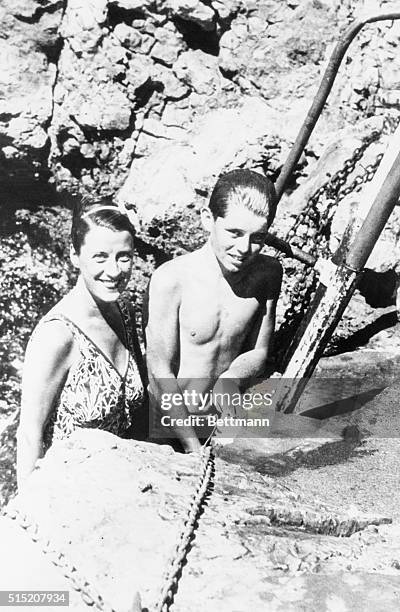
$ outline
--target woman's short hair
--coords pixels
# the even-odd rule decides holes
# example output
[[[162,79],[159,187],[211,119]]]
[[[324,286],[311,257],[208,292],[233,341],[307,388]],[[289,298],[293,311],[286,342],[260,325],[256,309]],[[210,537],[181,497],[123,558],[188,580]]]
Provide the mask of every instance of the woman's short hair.
[[[209,207],[215,220],[218,217],[225,217],[227,210],[229,204],[241,204],[256,214],[265,217],[270,226],[275,216],[277,203],[276,193],[274,185],[270,179],[256,172],[246,169],[237,169],[221,175],[217,181],[210,197]]]
[[[134,239],[135,233],[135,229],[126,215],[121,212],[116,204],[111,197],[106,197],[94,199],[89,199],[86,195],[75,202],[73,209],[71,233],[71,241],[76,253],[79,254],[87,233],[95,226],[108,228],[115,231],[128,231]]]

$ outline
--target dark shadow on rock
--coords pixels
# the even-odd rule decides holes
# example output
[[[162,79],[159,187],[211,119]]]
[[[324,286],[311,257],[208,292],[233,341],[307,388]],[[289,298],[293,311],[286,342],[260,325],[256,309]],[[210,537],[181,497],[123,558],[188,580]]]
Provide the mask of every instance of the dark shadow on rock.
[[[306,410],[298,414],[316,419],[324,419],[352,412],[358,409],[371,400],[377,395],[383,391],[385,387],[377,387],[345,398],[341,400],[332,402]]]
[[[330,356],[353,351],[362,346],[366,345],[374,335],[386,329],[393,327],[398,323],[397,314],[395,310],[391,311],[391,312],[383,314],[374,321],[356,332],[349,337],[344,339],[340,339],[330,345],[323,355]]]
[[[228,463],[239,464],[243,467],[249,467],[261,474],[277,477],[284,477],[301,468],[313,470],[321,467],[346,463],[349,459],[373,454],[377,451],[362,448],[363,442],[355,437],[348,439],[336,440],[328,442],[314,449],[308,451],[300,449],[291,450],[266,456],[257,452],[257,448],[226,446],[219,453],[219,458]]]

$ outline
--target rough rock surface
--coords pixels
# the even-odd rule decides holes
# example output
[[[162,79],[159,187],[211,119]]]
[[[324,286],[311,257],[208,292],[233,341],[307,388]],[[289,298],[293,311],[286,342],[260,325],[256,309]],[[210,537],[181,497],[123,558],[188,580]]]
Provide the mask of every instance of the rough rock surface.
[[[0,113],[1,152],[0,171],[0,179],[5,195],[1,205],[23,196],[25,189],[35,184],[46,183],[49,177],[48,159],[50,143],[48,130],[51,123],[53,110],[53,92],[57,76],[57,68],[54,55],[60,44],[59,29],[62,17],[62,5],[58,2],[47,1],[44,8],[38,3],[32,0],[13,2],[6,0],[0,8],[2,69],[0,78],[1,88]]]
[[[399,388],[398,378],[397,382],[374,397],[361,408],[344,414],[335,416],[327,421],[333,426],[342,425],[348,428],[348,444],[347,451],[335,442],[310,453],[308,457],[282,470],[282,482],[293,491],[300,493],[307,491],[315,494],[328,503],[354,503],[365,511],[387,512],[397,523],[399,518],[399,503],[396,495],[399,464],[399,417],[396,407]]]
[[[162,216],[172,205],[181,209],[189,202],[200,199],[196,194],[196,190],[207,189],[224,169],[232,169],[248,162],[251,154],[254,161],[260,158],[263,150],[278,149],[277,112],[266,103],[257,97],[245,97],[242,103],[237,108],[211,111],[206,117],[201,117],[196,128],[189,132],[182,131],[181,140],[167,146],[163,144],[154,150],[151,156],[139,161],[133,165],[129,177],[118,196],[128,207],[135,204],[141,218],[149,221],[155,216]],[[154,180],[155,168],[158,168],[156,181]]]
[[[177,252],[165,246],[175,241],[188,250],[199,244],[199,221],[193,218],[193,208],[203,204],[218,173],[236,166],[248,166],[276,177],[310,103],[334,42],[349,22],[366,10],[381,11],[389,4],[384,0],[333,2],[302,0],[292,2],[237,0],[172,0],[165,2],[126,0],[101,0],[83,3],[76,0],[18,0],[17,4],[6,0],[1,7],[2,93],[0,104],[0,182],[3,187],[1,204],[10,220],[7,232],[15,235],[19,226],[10,206],[65,204],[74,193],[105,194],[121,191],[121,200],[138,210],[144,222],[156,217],[160,232],[147,225],[141,235],[148,253],[141,252],[135,285],[146,279],[161,255]],[[311,180],[297,189],[292,198],[283,200],[274,231],[283,236],[314,186],[337,167],[388,112],[398,116],[398,70],[393,58],[400,32],[398,22],[371,25],[353,42],[325,111],[299,165],[290,189],[309,174]],[[398,250],[397,215],[385,231],[376,270],[395,266],[389,252]],[[333,242],[348,216],[344,201],[334,221]],[[297,233],[312,242],[316,231],[301,224]],[[381,145],[368,149],[363,165],[374,159]],[[286,264],[286,277],[292,276],[295,269],[290,260]],[[331,151],[335,139],[342,150]],[[345,131],[350,122],[357,129]],[[149,251],[156,261],[147,262]],[[37,248],[31,234],[27,240]],[[159,221],[166,210],[169,218]],[[282,313],[288,304],[282,302]]]
[[[255,156],[251,139],[245,151],[243,164],[267,167],[269,174],[277,171],[315,90],[315,84],[338,33],[351,20],[367,9],[383,10],[388,2],[328,2],[309,0],[294,2],[235,0],[170,0],[166,2],[138,2],[131,0],[104,0],[82,3],[77,0],[21,0],[11,3],[7,0],[2,7],[3,92],[0,119],[2,139],[2,181],[6,181],[12,171],[12,183],[36,185],[39,200],[49,193],[49,184],[68,192],[115,192],[124,182],[130,167],[143,157],[154,158],[153,167],[157,172],[157,149],[182,141],[182,129],[188,129],[195,139],[199,115],[208,115],[210,111],[220,112],[220,124],[230,124],[225,109],[241,107],[242,95],[256,96],[272,105],[276,111],[274,133],[279,133],[279,146],[265,152],[261,146]],[[399,74],[393,59],[393,50],[398,42],[400,26],[383,23],[366,30],[354,44],[340,76],[320,132],[309,147],[319,156],[326,134],[342,126],[344,119],[352,121],[380,113],[378,105],[398,109]],[[221,151],[222,158],[216,160],[217,169],[224,168],[238,160]],[[188,176],[188,188],[203,186]],[[262,130],[258,138],[266,138]]]
[[[258,452],[257,441],[253,441],[252,455],[265,463],[256,469],[245,458],[238,464],[229,453],[229,445],[220,449],[215,464],[214,484],[207,497],[175,597],[175,610],[183,610],[258,610],[316,610],[345,609],[350,611],[373,610],[397,610],[400,599],[398,586],[400,530],[397,519],[393,524],[390,513],[371,510],[366,514],[366,504],[358,504],[357,490],[350,499],[338,497],[333,505],[324,500],[331,476],[327,475],[319,494],[305,484],[301,491],[285,484],[284,471],[269,472],[268,466],[280,460],[281,468],[288,456],[272,448]],[[64,553],[103,597],[118,609],[129,609],[136,591],[140,592],[143,606],[152,610],[198,478],[199,458],[174,453],[169,447],[122,440],[104,432],[87,430],[75,433],[69,441],[54,445],[12,505],[39,523],[39,534]],[[46,558],[36,558],[42,542],[34,544],[6,517],[0,524],[3,533],[7,531],[12,553],[0,558],[2,580],[22,588],[29,570],[29,585],[42,584],[45,576],[49,585],[63,585]],[[310,452],[304,451],[290,475],[305,469]],[[71,609],[82,610],[82,603],[72,592]],[[343,471],[351,476],[355,468],[347,461]],[[348,447],[348,441],[330,443],[340,445],[343,453]],[[397,488],[389,493],[398,501]],[[354,452],[358,444],[353,442],[350,446]],[[363,460],[362,453],[357,460],[359,465]],[[21,569],[21,553],[25,561]]]

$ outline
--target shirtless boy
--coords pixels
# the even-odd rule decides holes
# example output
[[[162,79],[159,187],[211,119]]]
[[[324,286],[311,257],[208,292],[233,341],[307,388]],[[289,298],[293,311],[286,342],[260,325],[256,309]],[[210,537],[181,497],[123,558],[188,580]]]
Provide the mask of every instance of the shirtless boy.
[[[150,284],[146,337],[150,392],[159,407],[165,392],[181,399],[171,407],[168,414],[172,417],[179,418],[198,412],[192,402],[187,402],[188,394],[195,388],[198,392],[224,388],[224,379],[235,379],[238,385],[265,372],[267,361],[270,355],[275,321],[275,309],[281,286],[282,270],[280,263],[274,258],[260,254],[275,214],[276,198],[273,183],[263,176],[248,170],[234,170],[220,177],[213,190],[208,207],[202,210],[202,223],[210,235],[205,245],[192,253],[178,257],[164,264],[154,272]],[[195,430],[190,425],[177,427],[175,433],[186,452],[198,450],[200,446]]]

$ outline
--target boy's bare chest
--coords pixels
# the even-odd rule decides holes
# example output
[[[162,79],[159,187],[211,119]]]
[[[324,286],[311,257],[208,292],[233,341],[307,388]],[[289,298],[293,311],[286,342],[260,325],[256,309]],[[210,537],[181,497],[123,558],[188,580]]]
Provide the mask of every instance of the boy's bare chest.
[[[259,302],[254,298],[244,298],[237,295],[228,287],[208,285],[201,288],[193,285],[183,291],[179,315],[180,327],[182,338],[194,344],[203,344],[215,341],[219,344],[230,344],[242,339],[247,333],[252,322],[259,309]]]

